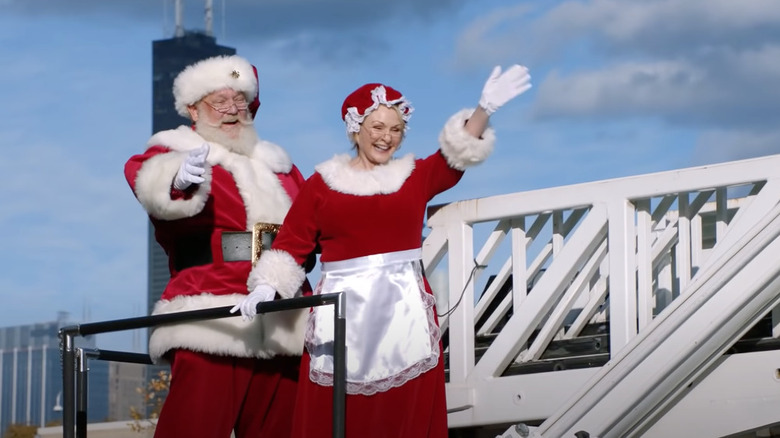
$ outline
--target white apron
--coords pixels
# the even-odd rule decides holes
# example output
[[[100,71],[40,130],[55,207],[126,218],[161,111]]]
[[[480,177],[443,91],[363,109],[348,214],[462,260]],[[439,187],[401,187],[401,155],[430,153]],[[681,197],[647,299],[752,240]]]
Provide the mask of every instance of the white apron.
[[[435,367],[439,359],[439,329],[434,320],[434,297],[424,291],[421,262],[421,249],[417,249],[369,256],[322,264],[322,275],[314,294],[344,292],[346,300],[346,393],[370,395],[397,387]],[[309,316],[305,341],[311,359],[309,376],[312,381],[323,386],[333,386],[333,344],[334,334],[332,306],[317,306]]]

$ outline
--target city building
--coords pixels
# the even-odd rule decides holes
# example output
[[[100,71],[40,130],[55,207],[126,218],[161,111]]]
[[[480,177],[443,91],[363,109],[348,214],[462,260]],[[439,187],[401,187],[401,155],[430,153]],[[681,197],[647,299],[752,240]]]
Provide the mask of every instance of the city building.
[[[117,421],[122,420],[128,420],[132,418],[131,412],[135,411],[142,412],[146,405],[142,391],[146,384],[146,365],[133,363],[113,362],[108,362],[108,419]]]
[[[60,328],[72,324],[67,313],[60,312],[55,321],[0,328],[0,434],[4,433],[11,424],[43,426],[61,421],[62,409],[62,367],[60,356],[58,332]],[[92,361],[89,366],[88,421],[104,421],[108,416],[108,367],[106,362]],[[77,346],[83,348],[95,348],[94,336],[77,339]]]

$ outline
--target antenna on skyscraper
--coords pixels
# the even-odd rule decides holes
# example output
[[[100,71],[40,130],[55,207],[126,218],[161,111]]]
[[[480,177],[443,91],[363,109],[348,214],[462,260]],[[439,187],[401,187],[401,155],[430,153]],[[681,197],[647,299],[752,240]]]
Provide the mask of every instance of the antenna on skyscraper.
[[[168,35],[168,31],[167,27],[168,25],[167,21],[168,17],[168,10],[167,6],[168,0],[162,0],[163,14],[163,18],[162,23],[163,27],[162,31],[162,35],[166,36]]]
[[[175,0],[175,37],[180,37],[184,36],[184,30],[182,24],[182,8],[183,10],[182,0]]]
[[[225,22],[226,10],[225,3],[226,5],[226,0],[222,0],[221,4],[222,8],[221,13],[221,23],[222,39],[224,42],[225,36]]]
[[[205,5],[205,31],[207,36],[213,36],[213,0],[206,0]]]

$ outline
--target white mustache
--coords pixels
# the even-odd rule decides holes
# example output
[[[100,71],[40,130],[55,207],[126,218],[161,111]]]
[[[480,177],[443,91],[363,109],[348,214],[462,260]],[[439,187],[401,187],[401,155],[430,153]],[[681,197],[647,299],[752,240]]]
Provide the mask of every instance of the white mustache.
[[[214,128],[218,128],[224,124],[228,123],[232,123],[236,122],[242,124],[240,125],[248,126],[252,125],[252,121],[243,119],[237,116],[232,116],[228,119],[223,119],[216,123],[212,123],[203,118],[201,122],[206,125]]]

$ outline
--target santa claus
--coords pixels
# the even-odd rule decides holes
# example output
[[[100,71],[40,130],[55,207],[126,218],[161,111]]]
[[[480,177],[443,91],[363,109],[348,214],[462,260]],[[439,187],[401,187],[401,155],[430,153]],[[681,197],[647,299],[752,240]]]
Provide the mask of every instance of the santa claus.
[[[189,65],[174,80],[173,91],[177,113],[191,120],[192,124],[153,134],[144,153],[131,157],[124,167],[127,181],[154,226],[156,239],[168,256],[171,278],[153,311],[153,315],[233,305],[242,300],[247,292],[247,278],[253,263],[245,255],[251,245],[251,231],[257,222],[281,224],[304,179],[285,151],[276,144],[259,139],[252,123],[259,106],[257,69],[240,56],[218,56]],[[289,436],[297,382],[299,357],[303,348],[304,310],[266,314],[250,322],[237,317],[157,326],[149,339],[149,352],[155,362],[171,364],[171,386],[155,431],[155,437],[184,436],[229,437],[232,430],[237,438],[253,436]]]

